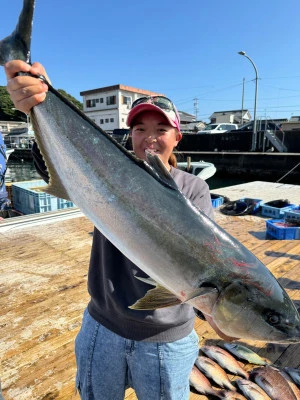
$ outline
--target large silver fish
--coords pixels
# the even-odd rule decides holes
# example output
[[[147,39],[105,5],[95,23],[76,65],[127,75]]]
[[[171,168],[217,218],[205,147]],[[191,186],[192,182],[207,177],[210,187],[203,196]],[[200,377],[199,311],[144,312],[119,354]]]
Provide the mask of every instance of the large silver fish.
[[[50,175],[48,192],[56,196],[72,200],[105,236],[134,263],[151,277],[149,290],[145,297],[131,307],[138,309],[151,309],[170,306],[184,302],[189,304],[202,313],[220,335],[273,342],[300,342],[300,323],[297,311],[287,294],[267,268],[247,249],[192,205],[181,193],[158,157],[148,153],[147,162],[139,160],[119,145],[49,85],[49,90],[45,101],[32,109],[31,115],[37,143],[43,156]],[[35,0],[24,0],[24,5],[16,30],[0,43],[0,64],[16,58],[29,62],[32,14]]]

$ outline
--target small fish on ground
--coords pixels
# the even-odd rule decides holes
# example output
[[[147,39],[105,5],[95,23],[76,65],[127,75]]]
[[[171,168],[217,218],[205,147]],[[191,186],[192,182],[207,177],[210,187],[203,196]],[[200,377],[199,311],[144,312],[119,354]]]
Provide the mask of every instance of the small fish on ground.
[[[239,358],[247,361],[252,364],[261,365],[268,365],[272,364],[271,361],[270,361],[265,358],[260,357],[258,354],[245,346],[235,343],[228,343],[224,342],[223,345],[229,352],[233,354]]]
[[[280,373],[285,379],[287,381],[293,392],[296,397],[297,400],[300,400],[300,390],[296,383],[293,380],[290,375],[283,370],[279,370]]]
[[[195,364],[205,375],[207,377],[211,379],[218,385],[223,388],[225,388],[232,391],[236,391],[236,389],[232,384],[228,376],[224,370],[215,362],[209,358],[204,356],[198,356],[196,360]]]
[[[238,379],[235,381],[239,388],[247,398],[247,399],[252,400],[272,400],[262,388],[254,382],[253,382],[249,380],[242,379]]]
[[[250,374],[250,378],[254,380],[273,400],[296,400],[296,397],[288,383],[280,373],[273,368],[269,366],[259,367],[253,369]]]
[[[189,379],[190,385],[191,386],[199,393],[207,395],[212,395],[218,397],[219,397],[218,391],[214,389],[211,385],[211,384],[204,374],[194,365],[191,372]]]
[[[206,345],[208,346],[203,346],[201,347],[201,351],[205,353],[206,355],[207,356],[219,364],[222,368],[226,369],[232,373],[243,377],[247,379],[249,378],[249,374],[248,373],[230,353],[220,347],[216,346],[210,346]]]
[[[285,367],[284,366],[284,371],[286,371],[290,376],[296,384],[300,386],[300,370],[295,368]]]
[[[226,400],[248,400],[243,395],[238,393],[234,391],[230,391],[222,390],[221,392],[220,390],[221,398],[221,399]]]

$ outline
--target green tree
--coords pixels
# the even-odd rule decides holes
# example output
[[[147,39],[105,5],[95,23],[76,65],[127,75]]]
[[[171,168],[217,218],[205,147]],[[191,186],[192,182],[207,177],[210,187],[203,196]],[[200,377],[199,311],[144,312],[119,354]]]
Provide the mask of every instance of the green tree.
[[[15,109],[14,105],[10,98],[5,86],[0,86],[0,120],[5,121],[22,121],[26,122],[27,119],[25,114],[20,111]],[[62,89],[58,89],[58,91],[78,108],[83,111],[83,104],[75,98],[67,93]]]
[[[58,89],[58,92],[68,100],[71,102],[78,108],[82,111],[83,109],[83,104],[75,98],[66,92],[62,89]]]
[[[0,120],[7,121],[22,121],[26,122],[27,119],[25,114],[15,109],[14,106],[13,102],[12,102],[8,93],[5,86],[0,86]]]

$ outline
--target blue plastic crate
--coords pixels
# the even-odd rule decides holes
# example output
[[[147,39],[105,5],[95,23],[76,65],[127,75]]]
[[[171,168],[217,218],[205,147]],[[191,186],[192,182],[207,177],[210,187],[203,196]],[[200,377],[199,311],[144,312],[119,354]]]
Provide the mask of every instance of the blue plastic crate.
[[[285,224],[285,220],[283,219],[275,219],[266,221],[267,235],[279,240],[300,240],[300,227],[280,226],[276,225],[279,223],[280,224]]]
[[[294,204],[290,204],[284,207],[278,208],[280,207],[275,207],[271,206],[266,203],[261,205],[261,214],[264,216],[274,218],[283,218],[286,211],[289,211],[296,207],[296,205]]]
[[[263,200],[259,199],[251,198],[242,198],[238,201],[244,202],[248,205],[252,205],[254,206],[252,212],[252,214],[256,214],[259,210],[262,204],[263,204]]]
[[[68,200],[63,199],[59,198],[57,198],[57,209],[63,209],[67,208],[76,207],[74,203]]]
[[[55,211],[61,208],[71,207],[70,203],[74,206],[72,202],[67,202],[52,195],[46,193],[37,189],[40,187],[47,186],[46,182],[42,180],[33,180],[35,181],[30,181],[14,183],[12,184],[12,188],[14,203],[14,208],[18,211],[24,214],[40,213],[45,212],[51,211]]]
[[[298,206],[289,211],[285,211],[284,215],[284,219],[287,221],[292,222],[300,222],[300,206]]]
[[[211,200],[213,208],[217,208],[221,206],[224,202],[224,197],[215,195],[214,194],[210,194],[211,198]]]

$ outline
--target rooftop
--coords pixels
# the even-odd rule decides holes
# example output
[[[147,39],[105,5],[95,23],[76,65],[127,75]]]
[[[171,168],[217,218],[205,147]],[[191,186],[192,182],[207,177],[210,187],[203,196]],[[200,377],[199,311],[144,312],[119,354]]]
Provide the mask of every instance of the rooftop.
[[[108,86],[90,90],[80,92],[80,95],[83,96],[97,93],[113,91],[114,90],[121,90],[142,94],[149,96],[154,95],[162,95],[163,97],[163,94],[155,92],[137,88],[120,84],[109,86]]]

